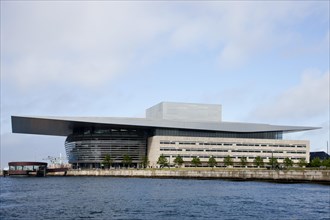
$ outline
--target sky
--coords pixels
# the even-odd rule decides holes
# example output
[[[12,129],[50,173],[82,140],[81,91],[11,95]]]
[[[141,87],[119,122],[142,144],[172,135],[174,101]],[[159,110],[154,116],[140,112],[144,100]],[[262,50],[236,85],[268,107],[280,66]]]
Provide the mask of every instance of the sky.
[[[9,161],[42,161],[49,156],[65,155],[64,143],[65,137],[20,134],[11,133],[11,115],[48,116],[98,116],[121,117],[143,117],[146,109],[162,101],[221,104],[223,109],[222,117],[224,121],[322,127],[322,129],[285,135],[284,139],[310,140],[312,151],[326,151],[329,138],[329,52],[329,1],[232,1],[155,1],[1,1],[1,168],[6,167]]]

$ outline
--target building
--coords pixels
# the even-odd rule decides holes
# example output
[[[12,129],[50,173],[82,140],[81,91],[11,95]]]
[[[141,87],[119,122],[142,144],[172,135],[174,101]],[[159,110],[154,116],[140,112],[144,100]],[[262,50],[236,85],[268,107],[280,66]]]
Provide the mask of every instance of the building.
[[[317,151],[315,152],[310,152],[310,161],[311,161],[316,158],[319,158],[321,160],[326,160],[330,158],[329,154],[325,153],[327,152],[321,151]]]
[[[9,166],[8,175],[13,175],[32,176],[45,176],[47,168],[47,163],[41,162],[9,162],[8,164]]]
[[[146,118],[94,117],[34,117],[12,116],[12,129],[13,133],[66,136],[65,147],[69,163],[75,168],[100,168],[106,155],[110,155],[114,166],[122,166],[124,156],[128,155],[132,160],[133,166],[138,166],[147,155],[151,167],[157,167],[157,161],[160,155],[164,155],[171,165],[177,155],[182,156],[186,166],[190,166],[193,157],[199,157],[205,167],[210,156],[215,156],[219,166],[223,165],[224,158],[229,155],[234,160],[234,165],[238,165],[242,157],[246,157],[249,166],[253,166],[254,159],[259,156],[266,162],[272,157],[277,158],[280,163],[288,156],[296,163],[302,158],[309,162],[310,143],[306,140],[282,140],[284,133],[318,129],[314,127],[288,126],[250,123],[222,122],[222,105],[162,102],[146,110]]]

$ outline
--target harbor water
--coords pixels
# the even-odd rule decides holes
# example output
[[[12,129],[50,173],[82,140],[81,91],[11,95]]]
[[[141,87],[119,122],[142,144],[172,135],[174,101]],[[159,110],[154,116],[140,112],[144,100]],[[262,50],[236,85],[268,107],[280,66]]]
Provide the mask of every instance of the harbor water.
[[[190,179],[160,179],[138,178],[92,177],[46,177],[42,178],[24,177],[1,177],[0,214],[0,219],[141,219],[330,219],[330,186],[315,184],[287,184],[251,181],[200,180]]]

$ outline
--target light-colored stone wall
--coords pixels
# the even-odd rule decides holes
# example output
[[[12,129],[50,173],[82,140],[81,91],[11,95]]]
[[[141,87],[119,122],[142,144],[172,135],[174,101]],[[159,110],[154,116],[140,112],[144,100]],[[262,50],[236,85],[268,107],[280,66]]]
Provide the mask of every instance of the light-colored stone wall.
[[[148,158],[150,162],[149,166],[154,168],[158,166],[157,163],[158,159],[161,154],[160,153],[160,147],[159,143],[160,139],[158,137],[160,136],[155,136],[148,138]]]
[[[319,182],[330,183],[330,170],[291,170],[277,171],[273,170],[253,169],[241,169],[199,170],[174,170],[169,169],[159,170],[135,170],[130,170],[71,170],[67,172],[66,176],[103,176],[126,177],[139,177],[162,178],[198,178],[221,179],[231,179],[254,180],[296,181],[304,181]],[[59,175],[63,176],[63,172],[59,173],[47,174],[48,175]]]
[[[251,139],[229,138],[218,138],[196,137],[166,136],[154,136],[149,138],[148,143],[148,159],[149,157],[151,167],[158,167],[157,162],[158,158],[162,154],[167,157],[171,165],[177,155],[181,155],[187,164],[191,161],[191,157],[195,156],[199,157],[202,163],[206,164],[210,156],[216,157],[217,162],[223,162],[223,158],[229,155],[233,158],[234,163],[239,163],[241,157],[247,157],[247,161],[252,164],[255,157],[259,156],[263,158],[266,164],[272,156],[275,158],[283,158],[278,160],[279,163],[283,163],[284,158],[288,157],[292,159],[294,163],[298,163],[300,158],[305,158],[308,163],[309,159],[310,146],[309,141],[303,140],[289,140],[267,139]],[[219,152],[222,150],[228,152]]]

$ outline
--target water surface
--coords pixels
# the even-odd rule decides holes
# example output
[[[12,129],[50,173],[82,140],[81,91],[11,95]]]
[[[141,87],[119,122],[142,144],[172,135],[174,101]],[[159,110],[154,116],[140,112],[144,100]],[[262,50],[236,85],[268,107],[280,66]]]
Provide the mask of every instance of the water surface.
[[[80,219],[84,218],[97,219],[330,219],[330,186],[314,184],[283,184],[263,182],[244,182],[217,180],[162,179],[128,178],[100,177],[51,177],[39,178],[27,177],[23,178],[8,177],[0,178],[1,184],[0,219]]]

